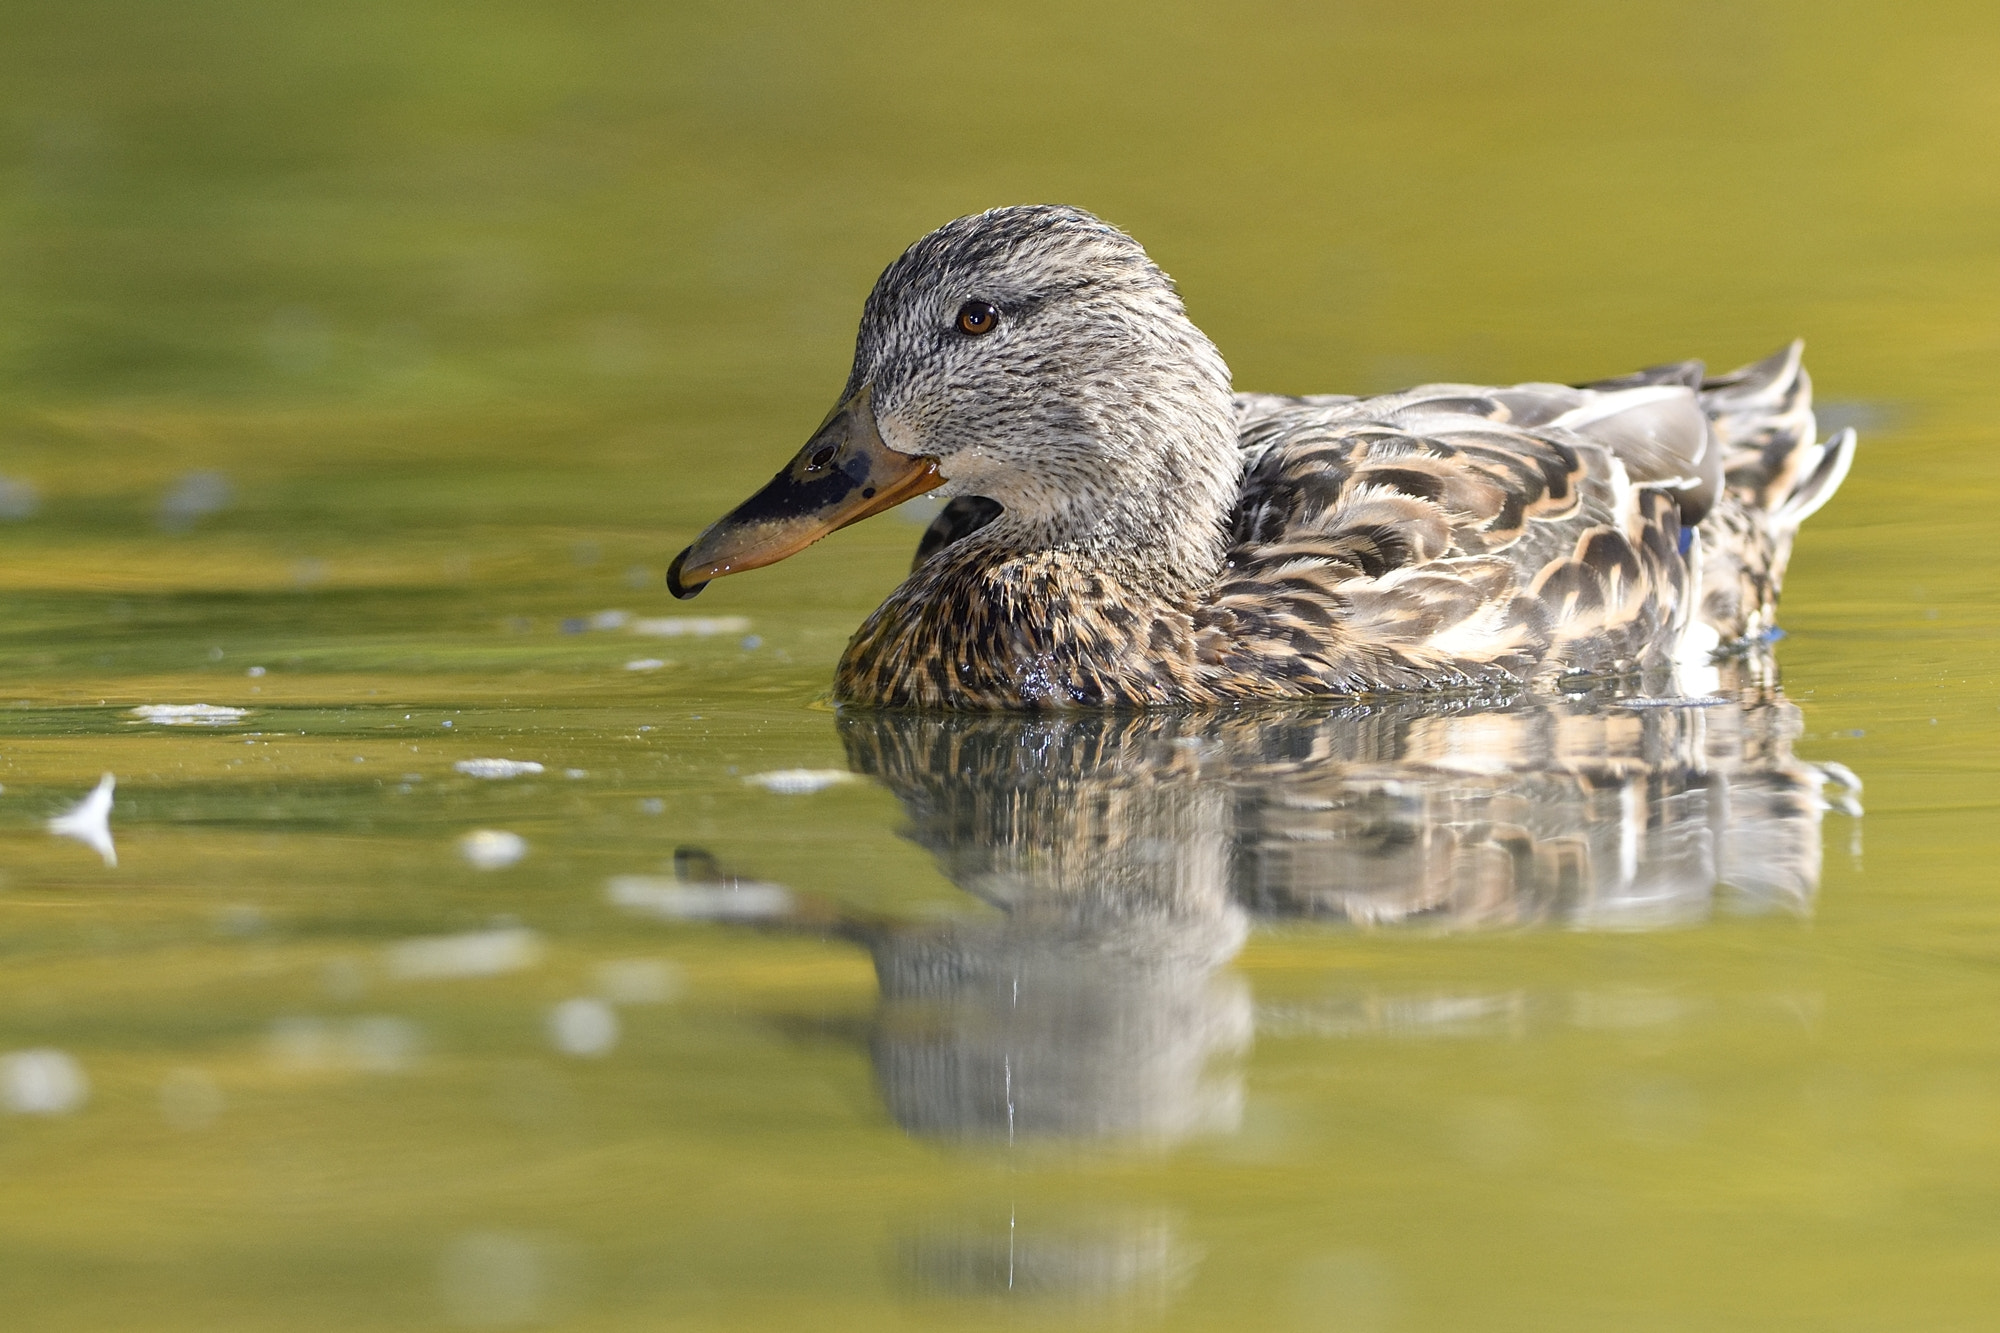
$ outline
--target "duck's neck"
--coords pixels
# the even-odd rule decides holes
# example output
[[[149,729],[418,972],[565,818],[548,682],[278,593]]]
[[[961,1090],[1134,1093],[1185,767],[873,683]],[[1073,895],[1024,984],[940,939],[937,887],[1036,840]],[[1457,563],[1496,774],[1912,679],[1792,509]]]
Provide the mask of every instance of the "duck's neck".
[[[850,643],[836,678],[836,694],[845,701],[900,706],[1001,708],[1176,704],[1204,697],[1194,649],[1194,610],[1212,591],[1223,565],[1228,518],[1241,480],[1233,410],[1226,393],[1208,410],[1175,413],[1180,430],[1149,436],[1139,464],[1112,462],[1062,488],[1010,495],[1014,502],[987,526],[945,548],[916,571],[864,624]]]
[[[998,518],[966,539],[967,553],[990,563],[1049,557],[1109,579],[1135,595],[1181,605],[1212,587],[1223,565],[1229,519],[1240,488],[1242,465],[1227,374],[1218,357],[1212,370],[1206,367],[1155,396],[1127,400],[1117,412],[1106,412],[1087,424],[1093,438],[1086,462],[1017,478]]]

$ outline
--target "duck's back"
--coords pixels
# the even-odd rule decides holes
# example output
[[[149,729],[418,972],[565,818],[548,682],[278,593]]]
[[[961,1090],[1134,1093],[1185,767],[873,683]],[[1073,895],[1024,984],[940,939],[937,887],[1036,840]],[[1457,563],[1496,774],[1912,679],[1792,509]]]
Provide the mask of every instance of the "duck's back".
[[[1693,361],[1587,385],[1425,386],[1379,397],[1236,395],[1243,470],[1221,579],[1193,605],[1162,608],[1156,619],[1115,606],[1118,634],[1077,611],[1074,596],[1016,607],[1028,638],[1074,636],[1073,667],[1090,681],[1049,697],[1103,703],[1213,702],[1444,688],[1546,686],[1568,674],[1623,675],[1706,661],[1716,649],[1768,634],[1792,540],[1801,521],[1834,494],[1853,456],[1852,431],[1817,444],[1809,384],[1796,343],[1760,362],[1712,379]],[[842,665],[844,698],[1012,707],[1033,701],[1007,681],[1016,654],[992,653],[993,683],[912,691],[897,683],[936,675],[989,618],[929,594],[909,599],[901,638],[889,643],[884,611],[862,628]],[[929,563],[993,520],[999,505],[970,495],[953,501],[925,534],[915,566],[950,589],[953,559]]]
[[[1550,680],[1568,673],[1621,674],[1664,666],[1766,629],[1797,523],[1833,493],[1851,456],[1852,434],[1817,445],[1808,384],[1796,344],[1759,363],[1711,381],[1691,362],[1582,387],[1535,383],[1499,388],[1439,384],[1372,398],[1239,395],[1237,407],[1246,466],[1227,569],[1214,601],[1197,613],[1201,653],[1227,694],[1324,693]]]

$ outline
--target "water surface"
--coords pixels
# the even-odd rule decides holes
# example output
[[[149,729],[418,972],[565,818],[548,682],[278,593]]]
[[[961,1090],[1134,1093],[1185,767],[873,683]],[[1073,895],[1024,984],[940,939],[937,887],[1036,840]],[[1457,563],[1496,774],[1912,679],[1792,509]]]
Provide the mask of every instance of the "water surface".
[[[1975,1329],[2000,1297],[2000,904],[1995,901],[1994,461],[2000,26],[1982,6],[1041,6],[962,13],[927,7],[141,4],[12,5],[0,26],[0,1292],[18,1329],[1021,1327]],[[1773,670],[1733,674],[1719,702],[1661,707],[1610,695],[1141,719],[885,719],[836,714],[823,700],[840,645],[905,567],[921,526],[890,514],[682,607],[661,586],[668,557],[798,447],[842,383],[861,296],[904,243],[959,212],[1039,198],[1091,206],[1149,244],[1248,389],[1357,392],[1423,380],[1583,379],[1695,354],[1731,366],[1804,334],[1826,424],[1863,431],[1855,475],[1800,540]],[[112,772],[112,852],[46,827]],[[170,720],[134,708],[201,703],[242,715]]]

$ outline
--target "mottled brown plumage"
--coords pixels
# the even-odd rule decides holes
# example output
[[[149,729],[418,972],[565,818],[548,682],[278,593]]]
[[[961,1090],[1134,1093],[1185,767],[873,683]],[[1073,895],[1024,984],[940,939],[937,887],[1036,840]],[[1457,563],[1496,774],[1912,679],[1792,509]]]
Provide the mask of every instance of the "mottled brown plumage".
[[[1615,448],[1549,422],[1589,392],[1535,385],[1495,391],[1444,385],[1370,399],[1236,396],[1243,469],[1224,567],[1213,588],[1181,603],[1146,598],[1072,559],[999,559],[972,540],[998,506],[958,501],[932,526],[910,580],[859,630],[842,662],[836,692],[846,700],[894,706],[1037,706],[1195,703],[1550,683],[1565,674],[1622,675],[1669,667],[1690,638],[1700,651],[1743,642],[1770,629],[1786,556],[1799,521],[1830,494],[1847,462],[1852,436],[1816,445],[1808,384],[1793,345],[1760,364],[1710,382],[1698,399],[1725,453],[1726,483],[1696,527],[1699,555],[1682,554],[1682,503],[1671,488],[1635,484]]]
[[[1795,530],[1845,476],[1853,434],[1819,445],[1798,345],[1716,380],[1691,361],[1580,387],[1435,385],[1369,398],[1232,394],[1222,358],[1188,318],[1171,283],[1128,236],[1073,208],[1012,208],[959,220],[923,239],[887,270],[870,296],[844,403],[792,470],[677,559],[670,581],[690,597],[706,578],[785,556],[821,532],[879,508],[877,486],[925,489],[942,481],[954,499],[923,539],[914,571],[857,631],[837,670],[835,697],[853,704],[938,708],[1154,707],[1424,690],[1541,688],[1577,676],[1657,675],[1768,632]],[[954,312],[977,309],[996,316],[954,325]]]

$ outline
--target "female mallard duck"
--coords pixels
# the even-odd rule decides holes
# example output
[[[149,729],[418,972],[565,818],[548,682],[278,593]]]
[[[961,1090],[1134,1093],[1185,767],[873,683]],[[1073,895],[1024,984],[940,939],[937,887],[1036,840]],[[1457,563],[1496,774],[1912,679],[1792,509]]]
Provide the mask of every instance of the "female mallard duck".
[[[836,697],[855,704],[971,708],[1183,705],[1447,688],[1513,688],[1662,668],[1765,633],[1798,523],[1830,498],[1852,461],[1852,431],[1819,445],[1798,343],[1719,379],[1692,361],[1580,387],[1433,385],[1373,398],[1233,394],[1224,359],[1187,316],[1173,284],[1132,238],[1077,208],[1008,207],[951,222],[915,243],[879,278],[864,308],[852,373],[839,405],[785,470],[676,557],[667,578],[676,597],[691,597],[713,578],[785,559],[824,535],[936,487],[957,498],[927,533],[914,571],[855,633],[837,670]]]

